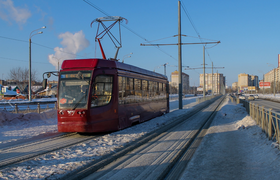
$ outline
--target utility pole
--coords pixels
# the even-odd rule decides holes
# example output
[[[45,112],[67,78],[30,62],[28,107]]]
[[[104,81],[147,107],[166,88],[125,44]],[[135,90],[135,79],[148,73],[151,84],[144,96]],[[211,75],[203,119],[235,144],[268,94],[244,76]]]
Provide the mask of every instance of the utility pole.
[[[179,92],[178,96],[179,94],[179,109],[182,109],[182,64],[181,57],[182,59],[181,44],[181,5],[179,0],[178,3],[178,69],[179,73],[178,78]]]
[[[205,46],[203,46],[203,97],[205,97]]]
[[[211,93],[213,97],[213,82],[214,84],[213,77],[213,61],[212,63],[212,75],[211,82],[212,80],[211,85],[212,83],[211,89]]]
[[[142,46],[159,46],[174,45],[178,45],[178,70],[179,74],[178,78],[179,96],[179,109],[182,109],[182,59],[181,61],[182,55],[182,51],[181,46],[184,45],[202,44],[216,44],[220,43],[220,41],[214,42],[210,42],[192,43],[182,43],[181,40],[181,35],[182,37],[181,30],[181,5],[179,0],[178,2],[178,43],[172,44],[139,44]]]
[[[217,95],[219,92],[218,88],[219,90],[218,82],[218,78],[219,80],[218,75],[218,69],[217,72]]]

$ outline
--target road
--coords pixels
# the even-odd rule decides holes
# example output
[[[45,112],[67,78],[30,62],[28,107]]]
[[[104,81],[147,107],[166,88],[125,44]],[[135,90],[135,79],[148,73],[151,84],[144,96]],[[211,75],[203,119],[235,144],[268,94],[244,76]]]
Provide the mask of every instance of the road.
[[[263,106],[268,109],[271,108],[272,108],[274,112],[280,113],[280,104],[279,102],[275,102],[267,100],[261,99],[255,99],[254,101],[250,101],[252,102],[259,105],[259,106]]]

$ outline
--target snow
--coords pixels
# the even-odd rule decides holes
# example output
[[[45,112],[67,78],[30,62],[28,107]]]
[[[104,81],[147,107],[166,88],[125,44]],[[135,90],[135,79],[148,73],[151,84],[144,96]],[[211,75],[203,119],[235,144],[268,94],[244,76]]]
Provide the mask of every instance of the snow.
[[[187,167],[181,179],[254,179],[258,180],[269,179],[278,179],[280,174],[279,170],[280,166],[280,161],[278,160],[280,156],[279,145],[272,141],[269,141],[265,134],[252,118],[248,115],[241,103],[237,105],[231,102],[226,102],[217,114],[210,127],[206,135]]]
[[[207,134],[189,165],[184,177],[192,179],[206,179],[212,179],[220,173],[219,168],[226,169],[220,165],[223,163],[218,163],[213,166],[213,162],[221,157],[225,158],[229,161],[233,159],[241,159],[250,167],[250,162],[252,166],[251,170],[245,170],[251,179],[261,179],[256,176],[264,177],[265,173],[270,173],[268,177],[273,178],[279,177],[279,173],[274,169],[279,169],[280,162],[276,160],[279,156],[278,144],[267,139],[265,135],[255,123],[253,119],[247,115],[244,106],[234,104],[227,99],[222,108],[217,114]],[[50,178],[55,179],[66,173],[78,168],[90,161],[97,159],[106,154],[111,153],[151,131],[171,122],[174,117],[187,112],[195,105],[196,97],[183,98],[184,109],[178,110],[178,100],[170,101],[170,106],[171,112],[141,124],[116,132],[76,145],[41,156],[20,164],[15,167],[6,168],[0,171],[0,179],[41,179]],[[3,144],[14,141],[15,142],[21,139],[28,138],[44,133],[53,133],[57,132],[56,122],[57,122],[55,109],[41,114],[34,113],[24,114],[11,114],[6,112],[0,111],[0,144]],[[231,156],[227,153],[237,150],[239,154]],[[233,163],[233,168],[229,172],[234,171],[234,168],[240,168]],[[263,168],[261,172],[257,171],[259,167]],[[274,177],[273,171],[277,172]],[[253,174],[256,170],[256,175]],[[227,174],[232,175],[232,173]]]
[[[37,113],[31,113],[23,114],[21,113],[17,114],[13,114],[8,112],[2,111],[0,111],[0,144],[4,144],[9,142],[16,141],[21,139],[28,138],[42,134],[47,133],[57,132],[57,125],[56,127],[57,121],[57,114],[56,110],[50,110],[39,114]]]

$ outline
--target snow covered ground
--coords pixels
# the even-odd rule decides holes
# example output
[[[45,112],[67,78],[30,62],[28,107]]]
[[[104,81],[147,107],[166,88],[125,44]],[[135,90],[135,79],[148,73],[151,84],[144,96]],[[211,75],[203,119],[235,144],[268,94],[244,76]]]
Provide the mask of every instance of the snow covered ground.
[[[266,136],[247,113],[242,105],[243,104],[235,104],[230,102],[226,102],[216,116],[211,125],[205,137],[194,155],[181,179],[242,179],[252,179],[256,180],[273,179],[279,179],[280,175],[279,167],[280,169],[280,156],[279,145],[272,141],[269,141]]]
[[[103,136],[97,139],[86,142],[45,155],[39,157],[27,162],[22,163],[14,167],[4,169],[0,171],[0,179],[43,179],[47,178],[54,179],[58,178],[62,175],[84,165],[88,162],[99,158],[103,155],[114,152],[117,149],[122,147],[129,142],[133,141],[151,131],[170,122],[175,117],[190,110],[195,103],[196,97],[183,98],[184,109],[178,111],[178,100],[170,101],[170,106],[171,112],[165,115],[129,128]],[[264,164],[264,172],[272,173],[275,167],[279,169],[280,164],[278,160],[279,154],[278,145],[266,138],[259,127],[255,125],[255,121],[250,118],[241,104],[237,105],[231,102],[227,101],[219,112],[214,120],[206,138],[202,142],[201,147],[214,147],[209,149],[209,155],[207,148],[203,151],[206,157],[210,157],[200,164],[211,163],[217,159],[209,158],[214,154],[221,157],[226,157],[230,160],[228,152],[234,151],[237,148],[242,149],[242,157],[249,157],[252,162],[260,165]],[[40,134],[57,132],[56,123],[56,111],[48,111],[39,115],[35,113],[17,115],[3,112],[0,112],[0,143],[4,144],[9,142],[31,137]],[[193,167],[194,171],[190,171],[184,176],[194,180],[195,175],[204,179],[215,179],[211,170],[205,172],[209,172],[200,176],[196,172],[195,161],[192,161],[188,167]],[[227,141],[226,137],[232,137],[229,135],[224,135],[232,132],[237,133],[236,137],[242,137],[243,141],[237,141],[234,145],[230,145]],[[220,162],[214,167],[218,169],[219,164],[223,169]],[[196,152],[194,158],[195,159],[200,156]],[[210,138],[212,134],[216,138]],[[233,167],[239,167],[237,164]]]

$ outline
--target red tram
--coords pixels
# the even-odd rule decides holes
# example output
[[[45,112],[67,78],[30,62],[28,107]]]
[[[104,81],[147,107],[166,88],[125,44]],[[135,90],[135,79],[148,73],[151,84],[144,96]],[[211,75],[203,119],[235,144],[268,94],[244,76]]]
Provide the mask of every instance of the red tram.
[[[113,60],[95,59],[82,59],[78,60],[65,60],[62,65],[59,75],[58,102],[58,132],[106,132],[119,130],[131,126],[133,123],[142,122],[169,112],[169,104],[168,81],[166,76],[130,65]]]

